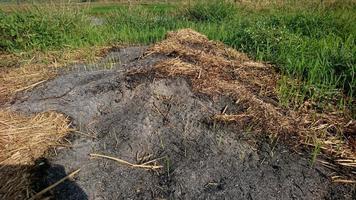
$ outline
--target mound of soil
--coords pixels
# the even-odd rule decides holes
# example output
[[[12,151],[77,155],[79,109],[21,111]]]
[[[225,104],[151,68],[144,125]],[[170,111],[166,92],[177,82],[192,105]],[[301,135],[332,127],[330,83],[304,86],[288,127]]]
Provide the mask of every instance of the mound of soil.
[[[355,187],[332,184],[328,177],[330,171],[316,164],[312,166],[310,158],[297,153],[274,139],[262,134],[255,134],[252,128],[245,126],[239,126],[234,123],[212,120],[212,116],[223,113],[230,114],[247,109],[230,96],[220,94],[213,97],[196,91],[192,86],[192,82],[184,76],[159,76],[151,71],[162,61],[172,59],[166,54],[146,54],[146,47],[129,47],[112,53],[95,67],[78,66],[71,72],[63,74],[32,91],[21,94],[11,106],[13,110],[29,113],[34,113],[52,110],[66,114],[72,119],[73,126],[81,132],[71,134],[71,148],[58,148],[53,156],[42,162],[35,175],[33,188],[39,190],[60,179],[67,173],[82,168],[75,182],[67,181],[54,189],[51,195],[58,199],[352,199],[356,198]],[[156,171],[127,166],[108,159],[93,159],[88,155],[94,153],[110,156],[134,163],[144,163],[156,159],[153,163],[164,166]],[[116,63],[111,70],[99,70],[114,59]]]

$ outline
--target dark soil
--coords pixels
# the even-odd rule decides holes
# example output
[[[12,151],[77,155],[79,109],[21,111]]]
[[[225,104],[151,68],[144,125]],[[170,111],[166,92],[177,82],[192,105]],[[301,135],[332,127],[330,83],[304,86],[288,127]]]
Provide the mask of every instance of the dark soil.
[[[151,74],[141,75],[127,74],[128,70],[145,68],[149,69],[156,62],[166,57],[162,56],[140,57],[144,49],[135,47],[125,49],[110,54],[109,58],[104,59],[94,70],[83,70],[87,67],[75,67],[76,70],[66,73],[29,92],[20,95],[11,107],[15,110],[28,113],[34,113],[52,110],[67,114],[72,120],[74,127],[85,133],[94,135],[97,139],[74,133],[70,137],[72,148],[57,148],[56,154],[44,161],[34,179],[34,189],[39,190],[61,178],[72,171],[81,168],[78,178],[73,182],[68,181],[56,188],[51,195],[58,199],[255,199],[356,199],[355,187],[334,184],[329,180],[330,171],[316,164],[312,168],[310,157],[296,153],[288,147],[265,136],[253,134],[249,129],[242,130],[233,124],[216,123],[210,120],[211,115],[220,113],[227,104],[227,113],[233,110],[244,109],[227,96],[212,100],[207,96],[193,93],[189,82],[183,78],[158,78]],[[164,166],[162,170],[154,171],[133,168],[105,159],[90,159],[89,153],[96,153],[116,157],[134,163],[144,162],[157,158],[162,158],[158,163]],[[110,70],[98,70],[112,59],[116,60],[114,68]]]

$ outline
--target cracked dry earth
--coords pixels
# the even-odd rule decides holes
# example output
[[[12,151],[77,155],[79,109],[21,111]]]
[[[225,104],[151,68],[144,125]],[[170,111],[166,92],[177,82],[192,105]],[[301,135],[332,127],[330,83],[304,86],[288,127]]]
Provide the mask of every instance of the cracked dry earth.
[[[72,119],[73,125],[79,131],[91,135],[73,133],[70,137],[72,148],[57,148],[56,154],[46,159],[36,173],[37,179],[33,181],[33,189],[40,190],[80,167],[81,171],[75,181],[67,181],[55,188],[50,195],[55,199],[210,199],[356,199],[355,188],[331,183],[327,175],[331,172],[317,164],[311,167],[309,157],[295,152],[281,143],[275,143],[267,137],[254,135],[247,130],[238,130],[233,124],[212,122],[209,117],[220,112],[228,104],[227,113],[241,109],[231,98],[222,96],[214,100],[205,95],[194,93],[188,80],[182,77],[168,78],[157,78],[152,74],[127,75],[131,69],[152,68],[157,61],[167,58],[163,55],[141,56],[147,47],[128,47],[111,53],[102,61],[94,66],[74,66],[70,72],[64,72],[58,77],[31,91],[20,94],[10,107],[14,110],[27,113],[34,113],[52,110],[66,114]],[[97,153],[122,159],[134,163],[144,162],[157,158],[161,158],[156,162],[164,167],[155,171],[129,167],[106,159],[91,159],[89,153]],[[112,69],[103,70],[111,61],[116,61]]]

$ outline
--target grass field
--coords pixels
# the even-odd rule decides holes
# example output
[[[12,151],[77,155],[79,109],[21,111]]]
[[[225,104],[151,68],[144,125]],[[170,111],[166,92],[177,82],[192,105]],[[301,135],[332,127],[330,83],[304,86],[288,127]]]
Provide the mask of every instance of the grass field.
[[[226,134],[226,142],[234,144],[235,134],[253,135],[259,146],[267,142],[272,148],[270,153],[272,158],[278,142],[284,140],[298,151],[299,146],[310,152],[310,164],[319,163],[335,171],[328,174],[333,182],[346,183],[356,183],[356,122],[356,22],[356,0],[173,0],[140,0],[108,2],[77,0],[70,1],[58,0],[0,0],[0,150],[0,169],[6,169],[4,177],[0,182],[0,199],[28,199],[34,192],[30,186],[32,169],[38,158],[51,156],[50,152],[59,145],[71,147],[70,141],[63,138],[68,134],[78,133],[104,144],[106,151],[106,140],[95,136],[107,131],[111,138],[111,128],[106,127],[109,117],[118,116],[112,127],[126,135],[137,129],[126,127],[131,118],[134,127],[146,114],[150,127],[146,130],[157,136],[161,129],[152,129],[156,121],[160,128],[163,115],[163,133],[169,140],[159,137],[160,143],[151,146],[161,145],[164,152],[171,152],[163,146],[174,146],[174,152],[178,143],[184,144],[185,166],[190,158],[186,154],[198,148],[203,154],[195,157],[205,158],[205,146],[209,147],[201,138],[209,137],[210,129],[195,129],[192,124],[204,122],[203,126],[212,126],[212,141],[222,146],[225,140],[221,133]],[[149,62],[164,54],[170,56],[157,62],[149,71],[131,70],[120,73],[114,70],[78,73],[68,70],[77,82],[60,75],[56,84],[39,87],[39,96],[15,95],[39,86],[59,75],[65,66],[81,63],[84,68],[110,68],[120,61],[121,55],[98,62],[111,51],[125,46],[153,44],[142,58],[131,62],[127,65],[145,68],[141,63]],[[174,90],[181,85],[162,89],[150,77],[185,77],[191,87],[188,92],[204,94],[213,97],[217,94],[231,98],[231,109],[229,100],[220,102],[224,109],[211,112],[210,105],[197,108],[199,114],[194,113],[198,96],[186,95],[186,89]],[[37,111],[38,101],[43,107],[57,112],[38,113],[30,116],[12,111],[25,101],[24,109],[34,106]],[[161,89],[163,94],[170,90],[178,91],[176,97],[184,101],[172,102],[177,110],[171,111],[171,99],[159,94]],[[185,133],[202,133],[195,142],[189,141],[194,147],[187,151],[185,144]],[[141,85],[150,89],[144,90],[123,87],[121,83],[131,85],[131,80],[143,79]],[[170,178],[171,169],[179,165],[178,161],[167,157],[167,164],[163,166]],[[232,138],[224,128],[229,123],[234,123],[235,130]],[[93,109],[94,117],[87,117],[88,121],[81,122],[82,114]],[[165,124],[168,113],[176,113],[169,127]],[[163,114],[154,102],[168,108],[167,114]],[[253,144],[251,150],[265,153],[255,146],[253,140],[248,139],[248,144]],[[235,157],[242,160],[231,146],[231,153],[224,157]],[[117,101],[119,94],[129,93],[126,99]],[[133,153],[135,144],[125,139]],[[224,124],[221,131],[215,132],[218,123]],[[88,99],[89,107],[84,106],[81,98]],[[281,178],[296,180],[281,173]],[[138,148],[144,146],[140,136]],[[90,133],[82,132],[82,124]],[[168,185],[180,185],[168,180]],[[259,133],[267,138],[260,141]],[[133,116],[126,117],[126,109]],[[180,125],[184,126],[182,139]],[[73,113],[67,112],[67,108],[74,109]],[[119,134],[113,131],[116,141]],[[165,132],[168,127],[172,137]],[[272,175],[279,183],[280,177]],[[221,42],[236,49],[227,48]],[[191,110],[188,102],[194,102]],[[153,104],[152,110],[145,104]],[[239,173],[234,167],[231,173]],[[65,115],[59,113],[70,114],[70,120]],[[207,121],[199,116],[208,116]],[[65,89],[73,83],[73,88]],[[96,129],[91,130],[93,122]],[[145,108],[148,112],[141,115]],[[176,128],[174,120],[179,122]],[[67,91],[58,90],[57,96],[57,87]],[[50,107],[57,104],[61,107]]]
[[[36,4],[29,7],[24,7],[20,10],[4,8],[0,12],[0,50],[7,54],[13,54],[43,52],[58,50],[63,51],[96,46],[105,46],[115,44],[149,44],[162,40],[167,31],[190,27],[206,35],[211,39],[220,41],[248,54],[252,58],[274,64],[282,74],[278,89],[281,104],[295,108],[307,101],[313,103],[316,109],[325,110],[335,106],[340,110],[350,110],[355,118],[356,72],[356,4],[351,1],[301,1],[273,1],[279,4],[267,3],[254,4],[248,3],[232,3],[220,1],[200,1],[196,3],[186,1],[184,4],[168,3],[134,5],[122,4],[94,4],[52,5]],[[92,24],[95,19],[103,21],[102,25]]]

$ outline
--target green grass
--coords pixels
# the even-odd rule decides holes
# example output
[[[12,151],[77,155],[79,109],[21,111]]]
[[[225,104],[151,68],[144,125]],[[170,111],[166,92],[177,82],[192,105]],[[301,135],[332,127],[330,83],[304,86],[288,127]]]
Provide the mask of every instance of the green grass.
[[[85,12],[88,14],[100,16],[101,15],[106,15],[120,12],[122,9],[126,9],[126,10],[130,9],[128,4],[115,4],[114,5],[106,6],[108,5],[98,6],[93,7]],[[165,14],[169,12],[173,11],[177,8],[175,5],[167,4],[148,4],[143,6],[147,9],[152,13],[157,14]],[[134,5],[131,7],[135,7],[140,6],[142,5]]]
[[[307,100],[312,100],[321,108],[326,109],[328,104],[337,105],[341,108],[346,106],[355,112],[354,102],[356,86],[355,74],[356,68],[356,5],[352,3],[337,4],[325,6],[321,5],[301,5],[295,6],[291,3],[283,7],[272,6],[262,9],[252,9],[247,6],[238,6],[220,1],[209,3],[198,3],[188,7],[176,6],[172,4],[158,4],[138,5],[130,7],[126,5],[106,6],[98,6],[87,9],[64,8],[60,9],[37,8],[11,13],[0,12],[0,49],[9,52],[34,51],[42,51],[110,44],[114,43],[135,44],[149,44],[162,40],[167,31],[190,27],[207,35],[210,39],[219,40],[241,51],[245,52],[253,58],[275,64],[284,76],[280,81],[278,90],[282,105],[297,106]],[[101,26],[91,25],[91,16],[101,17],[107,22]]]

